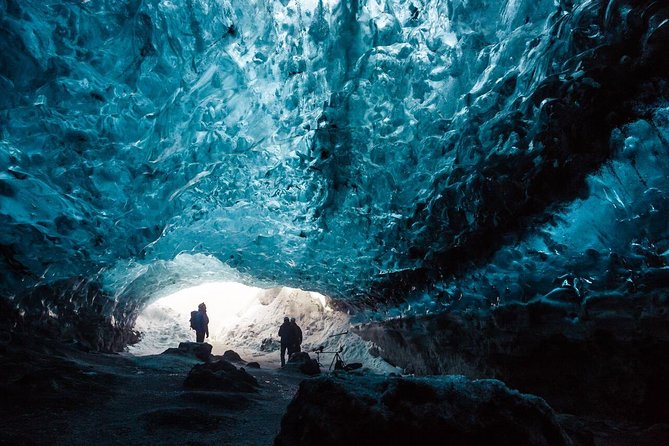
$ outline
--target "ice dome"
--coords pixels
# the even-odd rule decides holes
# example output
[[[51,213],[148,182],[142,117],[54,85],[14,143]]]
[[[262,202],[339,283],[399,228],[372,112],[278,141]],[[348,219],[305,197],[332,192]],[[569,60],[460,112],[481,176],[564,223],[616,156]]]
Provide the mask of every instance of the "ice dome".
[[[312,319],[337,313],[337,329],[348,327],[374,346],[374,354],[411,373],[493,377],[543,398],[565,413],[665,417],[669,289],[669,10],[665,2],[635,0],[0,0],[0,329],[82,342],[91,350],[120,351],[137,339],[132,331],[139,314],[160,299],[189,288],[222,281],[325,298]],[[273,333],[273,323],[246,315],[241,323],[256,324],[258,333]],[[280,318],[279,302],[265,313]],[[152,310],[167,321],[166,310]]]
[[[303,1],[190,1],[1,2],[0,9],[3,31],[0,72],[2,122],[0,190],[2,293],[19,301],[35,287],[72,288],[71,283],[92,283],[114,301],[143,302],[161,293],[209,280],[237,280],[253,286],[291,286],[316,291],[364,308],[414,300],[419,307],[466,294],[476,299],[526,299],[548,292],[555,278],[574,273],[594,287],[615,289],[629,278],[609,273],[615,257],[651,256],[659,267],[665,265],[667,186],[665,173],[669,118],[666,102],[666,9],[657,3],[581,1]],[[484,291],[471,278],[484,277]]]
[[[667,111],[656,100],[665,73],[663,8],[594,2],[514,1],[510,2],[292,1],[190,1],[3,2],[0,11],[5,32],[1,55],[2,158],[3,284],[5,292],[78,276],[108,278],[104,285],[117,294],[134,270],[173,260],[180,255],[205,255],[258,283],[297,285],[347,299],[384,298],[390,289],[403,297],[414,287],[442,282],[444,277],[468,268],[529,233],[551,231],[543,226],[576,199],[587,199],[596,187],[632,189],[620,204],[627,207],[649,193],[662,201],[665,183],[653,172],[643,172],[628,185],[603,178],[614,159],[627,166],[660,157],[667,137]],[[593,249],[610,249],[606,241]]]

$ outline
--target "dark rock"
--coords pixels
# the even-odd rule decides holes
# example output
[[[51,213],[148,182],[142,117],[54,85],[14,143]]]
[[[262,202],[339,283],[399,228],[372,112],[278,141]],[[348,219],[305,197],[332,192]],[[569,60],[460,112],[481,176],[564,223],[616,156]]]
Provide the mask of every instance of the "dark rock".
[[[257,362],[250,362],[246,364],[247,366],[247,367],[251,368],[260,369],[260,364]]]
[[[298,352],[290,355],[288,362],[295,363],[301,363],[306,361],[310,359],[309,353],[305,352]]]
[[[560,424],[575,444],[579,446],[595,446],[596,444],[590,427],[581,419],[572,415],[558,414],[557,418]]]
[[[100,403],[108,398],[117,384],[115,375],[96,371],[79,360],[83,354],[71,345],[38,338],[27,337],[14,333],[10,342],[0,354],[0,368],[2,375],[0,382],[0,418],[5,411],[13,415],[34,412],[37,408],[56,411],[71,409]]]
[[[239,354],[238,354],[232,350],[228,350],[224,352],[223,357],[224,360],[232,362],[244,362],[241,358]]]
[[[355,377],[344,375],[339,377],[322,377],[303,381],[295,398],[290,404],[281,424],[281,431],[274,441],[274,446],[365,444],[402,445],[413,444],[418,439],[439,439],[439,444],[468,445],[494,444],[499,446],[534,445],[558,446],[573,444],[560,426],[552,409],[540,398],[511,390],[498,380],[483,380],[473,381],[460,376],[450,376],[427,378],[409,378]]]
[[[277,340],[273,338],[266,338],[261,341],[260,350],[260,351],[267,352],[271,352],[278,351],[280,348],[280,342]]]
[[[286,370],[297,370],[302,373],[308,375],[312,376],[320,373],[320,367],[317,361],[311,358],[308,353],[304,352],[299,352],[291,355],[285,367]]]
[[[212,390],[242,392],[255,392],[258,385],[257,380],[246,372],[243,368],[238,369],[228,361],[222,360],[211,363],[194,365],[184,382],[184,387],[192,389]]]
[[[300,365],[299,370],[303,373],[310,376],[316,375],[320,374],[320,367],[318,363],[315,359],[309,359],[311,360],[305,362]]]
[[[669,287],[669,267],[664,267],[662,268],[650,268],[643,272],[639,280],[640,284],[644,287],[648,289],[652,289],[663,288]]]
[[[212,347],[209,343],[181,342],[178,348],[170,348],[166,350],[161,354],[174,354],[194,357],[201,360],[206,362],[210,360],[211,356]]]
[[[545,296],[527,303],[514,303],[500,306],[490,311],[451,311],[436,315],[408,318],[359,327],[355,330],[365,339],[377,344],[384,360],[417,374],[461,374],[474,378],[486,377],[500,379],[517,390],[541,396],[557,411],[578,415],[599,416],[653,422],[663,422],[669,419],[669,406],[661,402],[669,400],[669,307],[669,303],[656,295],[611,293],[588,295],[580,305],[570,301],[572,292],[560,289],[551,296]]]

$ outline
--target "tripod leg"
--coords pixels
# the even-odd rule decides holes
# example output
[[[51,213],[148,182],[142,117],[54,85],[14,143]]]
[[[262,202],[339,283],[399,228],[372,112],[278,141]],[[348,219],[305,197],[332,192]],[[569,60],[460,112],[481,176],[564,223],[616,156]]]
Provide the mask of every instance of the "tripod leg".
[[[345,364],[342,358],[339,353],[336,353],[334,359],[333,357],[334,369],[337,370],[345,370]]]

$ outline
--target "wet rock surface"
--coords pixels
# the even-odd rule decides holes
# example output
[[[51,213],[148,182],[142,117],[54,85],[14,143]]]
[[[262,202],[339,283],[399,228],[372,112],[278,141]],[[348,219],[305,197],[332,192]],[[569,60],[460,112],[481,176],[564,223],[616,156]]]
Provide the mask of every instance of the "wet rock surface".
[[[393,320],[382,324],[365,326],[358,329],[361,335],[377,344],[383,357],[390,362],[418,374],[464,374],[471,377],[498,378],[514,388],[543,397],[557,410],[568,413],[660,422],[669,421],[669,407],[664,402],[669,399],[669,307],[667,299],[652,295],[606,294],[587,297],[581,302],[574,302],[569,293],[560,290],[526,303],[517,303],[500,306],[488,311],[481,310],[453,311],[437,315]]]
[[[360,377],[346,376],[321,377],[303,381],[294,400],[290,404],[281,424],[281,431],[274,441],[275,446],[363,444],[408,445],[419,439],[432,439],[442,444],[473,445],[491,444],[500,445],[572,445],[571,441],[559,424],[553,411],[542,399],[511,390],[498,380],[483,380],[473,381],[463,377],[452,376],[435,378]]]
[[[256,392],[259,385],[256,379],[242,368],[239,369],[229,362],[224,360],[220,360],[212,363],[194,365],[183,384],[185,388],[194,389],[246,392]]]

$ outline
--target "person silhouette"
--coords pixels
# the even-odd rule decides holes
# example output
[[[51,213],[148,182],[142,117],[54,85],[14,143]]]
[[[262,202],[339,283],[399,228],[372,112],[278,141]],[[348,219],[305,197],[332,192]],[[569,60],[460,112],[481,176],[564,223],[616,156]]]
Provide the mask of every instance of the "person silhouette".
[[[296,353],[301,351],[301,344],[303,339],[302,332],[301,328],[297,325],[295,317],[290,319],[291,325],[292,330],[293,328],[295,338],[293,343],[291,347],[288,352],[290,357],[291,354]]]
[[[208,339],[209,335],[209,331],[208,328],[209,320],[208,316],[206,312],[206,307],[205,303],[199,304],[197,313],[195,314],[191,323],[196,332],[196,342],[200,343],[204,342],[205,334]]]
[[[295,341],[295,331],[292,326],[288,317],[284,317],[283,323],[280,327],[278,334],[281,340],[281,348],[280,352],[281,362],[281,367],[285,366],[285,354],[288,349],[289,356],[292,352],[293,345]]]

